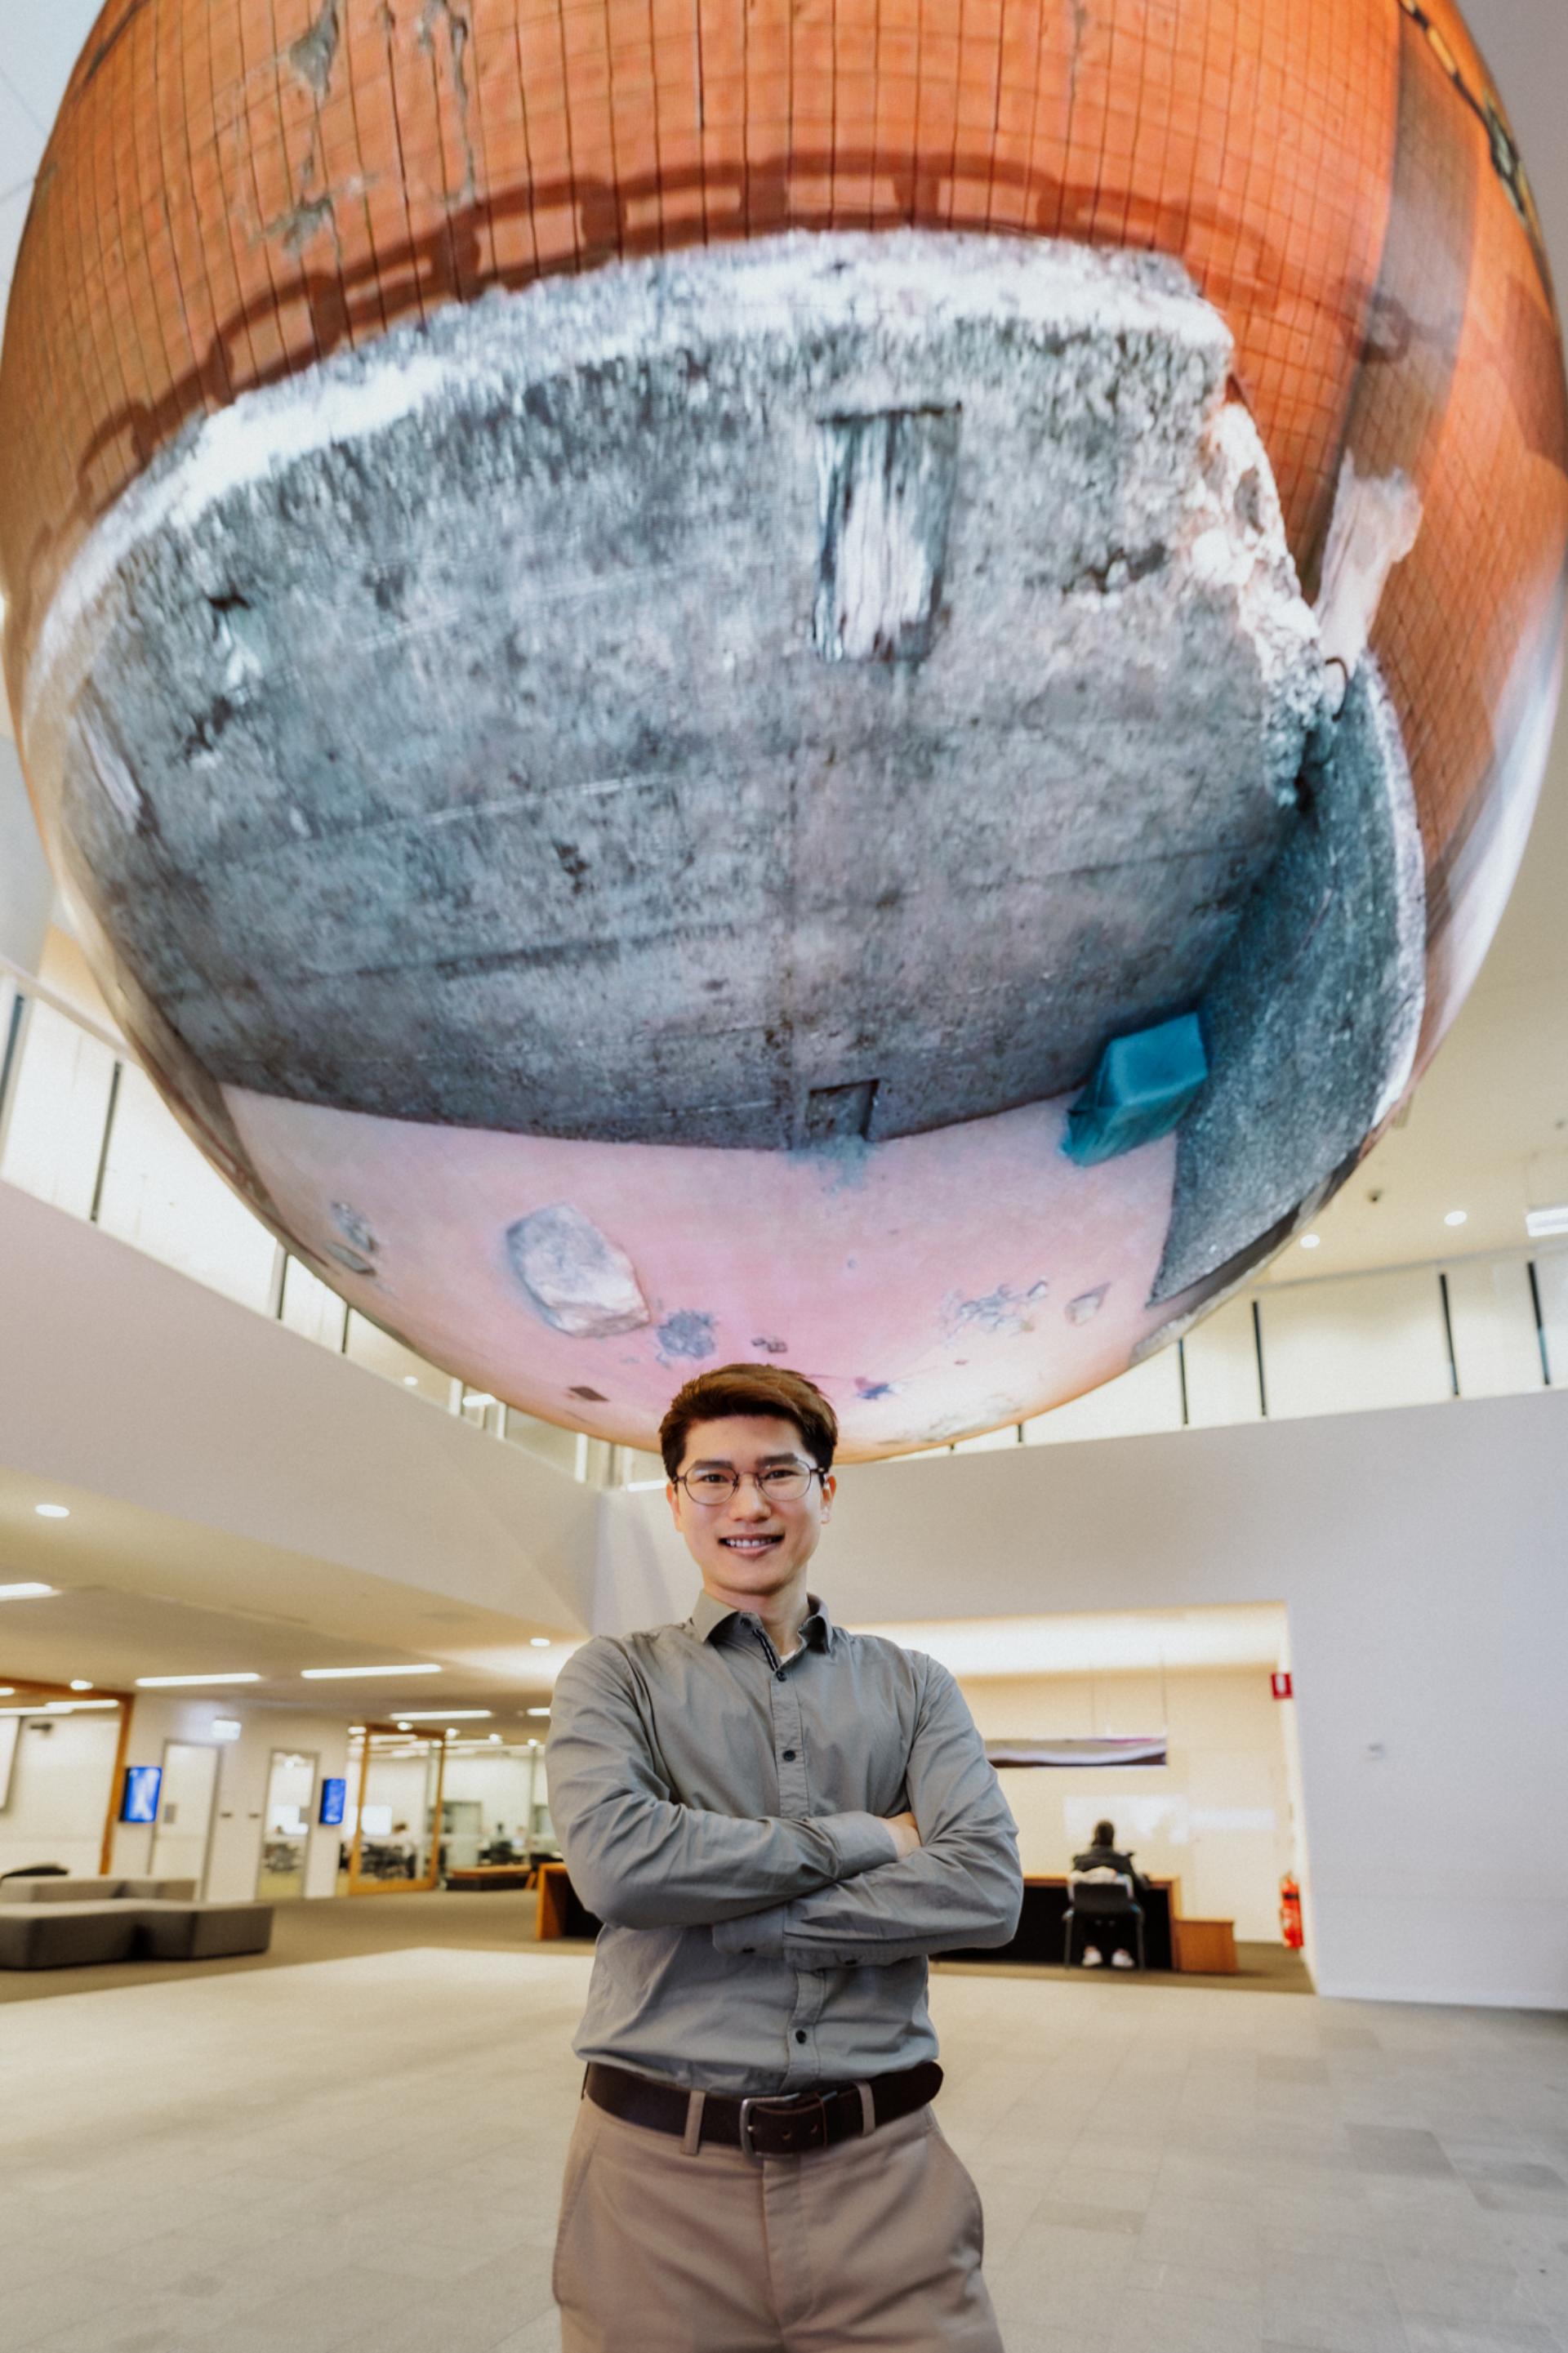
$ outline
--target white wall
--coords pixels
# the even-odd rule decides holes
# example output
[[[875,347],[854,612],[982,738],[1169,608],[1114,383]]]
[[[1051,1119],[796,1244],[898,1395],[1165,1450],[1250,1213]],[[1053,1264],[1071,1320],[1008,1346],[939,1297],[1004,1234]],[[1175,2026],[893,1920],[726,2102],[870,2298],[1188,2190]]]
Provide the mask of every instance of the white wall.
[[[431,1404],[12,1186],[0,1183],[0,1332],[26,1338],[0,1351],[0,1424],[6,1466],[501,1612],[559,1626],[581,1622],[593,1559],[593,1493],[525,1450],[492,1439]]]
[[[1289,1613],[1315,1977],[1323,1992],[1376,1998],[1568,2008],[1568,1393],[1552,1393],[872,1466],[846,1472],[817,1582],[841,1619],[868,1623],[1241,1601],[1285,1602]],[[626,1493],[602,1498],[595,1625],[613,1630],[686,1615],[697,1580],[658,1496]],[[1509,1888],[1506,1930],[1495,1896]]]
[[[0,1873],[41,1862],[58,1862],[75,1874],[95,1874],[99,1869],[101,1840],[118,1736],[117,1713],[22,1719],[8,1801],[0,1811]]]
[[[1146,1875],[1181,1881],[1181,1908],[1188,1916],[1230,1918],[1243,1940],[1279,1941],[1278,1882],[1296,1863],[1280,1704],[1271,1698],[1268,1668],[960,1680],[977,1725],[987,1737],[1168,1736],[1168,1765],[1145,1768],[1003,1768],[1002,1786],[1018,1825],[1025,1872],[1062,1874],[1105,1815]]]
[[[241,1721],[240,1740],[220,1746],[216,1810],[204,1894],[211,1900],[251,1899],[256,1894],[262,1843],[264,1808],[273,1749],[317,1754],[320,1776],[306,1862],[305,1896],[328,1897],[335,1894],[339,1832],[314,1820],[320,1810],[320,1778],[347,1774],[347,1726],[331,1719],[232,1704],[230,1699],[149,1693],[139,1696],[132,1722],[130,1763],[162,1764],[164,1741],[172,1739],[200,1743],[209,1740],[215,1716]],[[118,1824],[115,1829],[111,1869],[121,1875],[142,1875],[149,1870],[153,1836],[151,1827]],[[92,1868],[97,1869],[97,1841],[94,1838]],[[99,1823],[101,1828],[103,1796],[100,1795]]]

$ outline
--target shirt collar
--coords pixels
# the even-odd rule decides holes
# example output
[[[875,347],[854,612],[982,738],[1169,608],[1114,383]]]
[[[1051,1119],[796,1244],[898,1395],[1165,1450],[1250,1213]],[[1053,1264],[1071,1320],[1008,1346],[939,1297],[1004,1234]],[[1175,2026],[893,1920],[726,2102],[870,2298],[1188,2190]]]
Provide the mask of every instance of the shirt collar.
[[[698,1640],[705,1643],[728,1640],[732,1629],[749,1615],[724,1604],[704,1590],[699,1596],[688,1625]],[[802,1645],[826,1651],[830,1648],[834,1628],[826,1605],[816,1596],[807,1593],[808,1614],[802,1626]]]

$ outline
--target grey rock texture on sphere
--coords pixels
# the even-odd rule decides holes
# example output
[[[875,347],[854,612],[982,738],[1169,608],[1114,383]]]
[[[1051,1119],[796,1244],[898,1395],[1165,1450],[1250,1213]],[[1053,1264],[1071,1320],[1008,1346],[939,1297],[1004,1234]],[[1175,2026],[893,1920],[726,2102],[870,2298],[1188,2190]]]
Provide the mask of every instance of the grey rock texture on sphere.
[[[534,1311],[552,1328],[574,1337],[602,1338],[638,1329],[649,1322],[649,1314],[629,1258],[583,1212],[570,1204],[558,1202],[519,1219],[506,1232],[508,1260]]]
[[[1425,892],[1422,846],[1410,779],[1395,719],[1371,657],[1359,667],[1341,713],[1303,776],[1303,816],[1211,978],[1201,1010],[1213,1075],[1179,1132],[1177,1178],[1172,1218],[1153,1298],[1167,1301],[1243,1259],[1265,1254],[1294,1216],[1357,1151],[1409,1082],[1425,998]]]
[[[783,238],[616,267],[458,309],[235,405],[161,458],[83,550],[46,625],[25,699],[30,770],[58,817],[73,887],[112,949],[171,1074],[398,1118],[568,1136],[773,1147],[896,1136],[1052,1096],[1080,1082],[1108,1037],[1194,1005],[1299,819],[1292,792],[1322,677],[1261,443],[1227,388],[1228,333],[1173,261],[1033,242],[913,234]],[[849,556],[825,427],[924,412],[950,421],[911,442],[884,429],[882,520]]]

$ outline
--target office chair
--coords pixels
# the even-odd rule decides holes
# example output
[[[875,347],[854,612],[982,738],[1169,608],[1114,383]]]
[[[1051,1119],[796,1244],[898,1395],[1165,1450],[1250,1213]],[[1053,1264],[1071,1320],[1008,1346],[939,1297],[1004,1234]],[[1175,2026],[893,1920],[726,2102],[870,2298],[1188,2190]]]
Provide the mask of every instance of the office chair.
[[[1068,1905],[1064,1916],[1064,1968],[1071,1965],[1074,1926],[1080,1916],[1087,1921],[1133,1922],[1137,1965],[1141,1970],[1146,1968],[1144,1915],[1135,1899],[1131,1879],[1104,1867],[1086,1873],[1070,1873],[1068,1879]]]

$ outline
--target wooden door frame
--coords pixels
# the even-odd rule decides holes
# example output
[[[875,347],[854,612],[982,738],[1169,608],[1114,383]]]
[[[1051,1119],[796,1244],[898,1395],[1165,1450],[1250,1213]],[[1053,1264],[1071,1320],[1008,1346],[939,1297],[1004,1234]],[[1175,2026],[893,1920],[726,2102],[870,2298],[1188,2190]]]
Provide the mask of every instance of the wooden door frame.
[[[443,1735],[401,1734],[396,1722],[378,1722],[367,1718],[363,1731],[353,1836],[350,1851],[348,1894],[352,1895],[378,1895],[437,1891],[439,1886],[440,1820],[447,1744]],[[425,1878],[388,1881],[362,1879],[359,1869],[364,1803],[373,1749],[373,1736],[377,1734],[433,1741],[438,1757],[435,1792],[431,1803],[430,1867]]]

